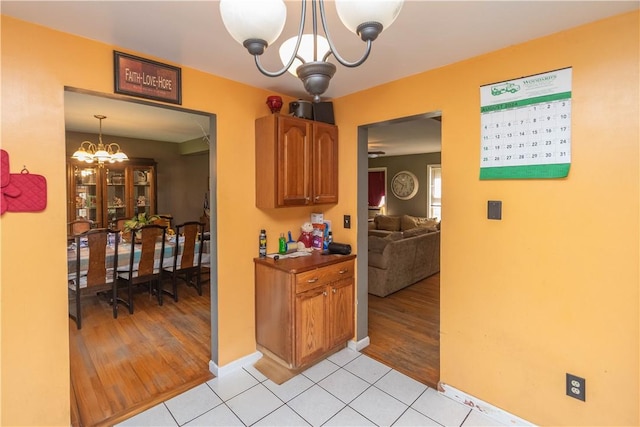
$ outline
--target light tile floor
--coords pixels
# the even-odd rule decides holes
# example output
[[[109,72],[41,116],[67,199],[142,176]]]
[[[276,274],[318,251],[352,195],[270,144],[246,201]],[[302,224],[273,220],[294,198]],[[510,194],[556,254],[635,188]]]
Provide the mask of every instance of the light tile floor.
[[[365,355],[349,349],[344,349],[317,364],[281,385],[277,385],[251,366],[225,376],[208,381],[123,422],[117,426],[345,426],[498,426],[503,425],[478,411],[451,399]]]

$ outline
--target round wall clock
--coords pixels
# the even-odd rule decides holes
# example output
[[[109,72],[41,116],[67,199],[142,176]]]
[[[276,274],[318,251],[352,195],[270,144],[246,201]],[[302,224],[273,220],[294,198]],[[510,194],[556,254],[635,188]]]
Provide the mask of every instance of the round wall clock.
[[[391,184],[391,189],[393,193],[397,198],[402,200],[406,200],[410,199],[415,196],[418,190],[418,181],[416,176],[412,173],[408,171],[401,171],[396,174],[392,179]]]

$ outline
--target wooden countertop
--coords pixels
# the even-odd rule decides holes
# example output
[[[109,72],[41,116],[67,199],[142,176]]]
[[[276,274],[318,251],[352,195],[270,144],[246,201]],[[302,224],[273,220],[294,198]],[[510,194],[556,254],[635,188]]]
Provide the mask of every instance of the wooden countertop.
[[[338,263],[344,261],[351,260],[356,258],[355,254],[346,255],[334,254],[322,254],[321,251],[315,251],[309,256],[305,256],[294,258],[288,258],[275,260],[269,257],[263,258],[254,258],[255,264],[265,265],[282,271],[295,274]]]

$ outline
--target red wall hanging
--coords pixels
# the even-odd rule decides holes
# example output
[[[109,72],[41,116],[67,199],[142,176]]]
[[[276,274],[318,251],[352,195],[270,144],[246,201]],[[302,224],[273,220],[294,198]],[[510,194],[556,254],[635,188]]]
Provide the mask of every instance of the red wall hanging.
[[[4,214],[6,211],[13,212],[37,212],[46,209],[47,199],[46,179],[43,175],[30,174],[25,166],[20,173],[10,173],[10,163],[8,153],[4,150],[0,150],[0,214]]]

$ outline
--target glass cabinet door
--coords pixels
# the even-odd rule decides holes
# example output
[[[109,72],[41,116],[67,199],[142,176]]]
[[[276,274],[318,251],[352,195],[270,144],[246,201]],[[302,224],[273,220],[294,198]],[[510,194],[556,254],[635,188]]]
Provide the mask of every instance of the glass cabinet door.
[[[105,168],[106,192],[106,200],[107,215],[105,223],[112,227],[115,225],[117,219],[132,216],[127,209],[126,178],[125,169],[109,169]]]
[[[98,188],[98,167],[75,167],[74,172],[75,200],[73,200],[75,217],[74,219],[88,219],[98,223],[100,222],[100,206],[97,205],[99,199]]]
[[[136,166],[132,168],[133,192],[133,202],[135,205],[134,211],[136,214],[145,213],[149,215],[155,214],[155,201],[153,198],[155,193],[153,190],[153,167],[149,166]]]

